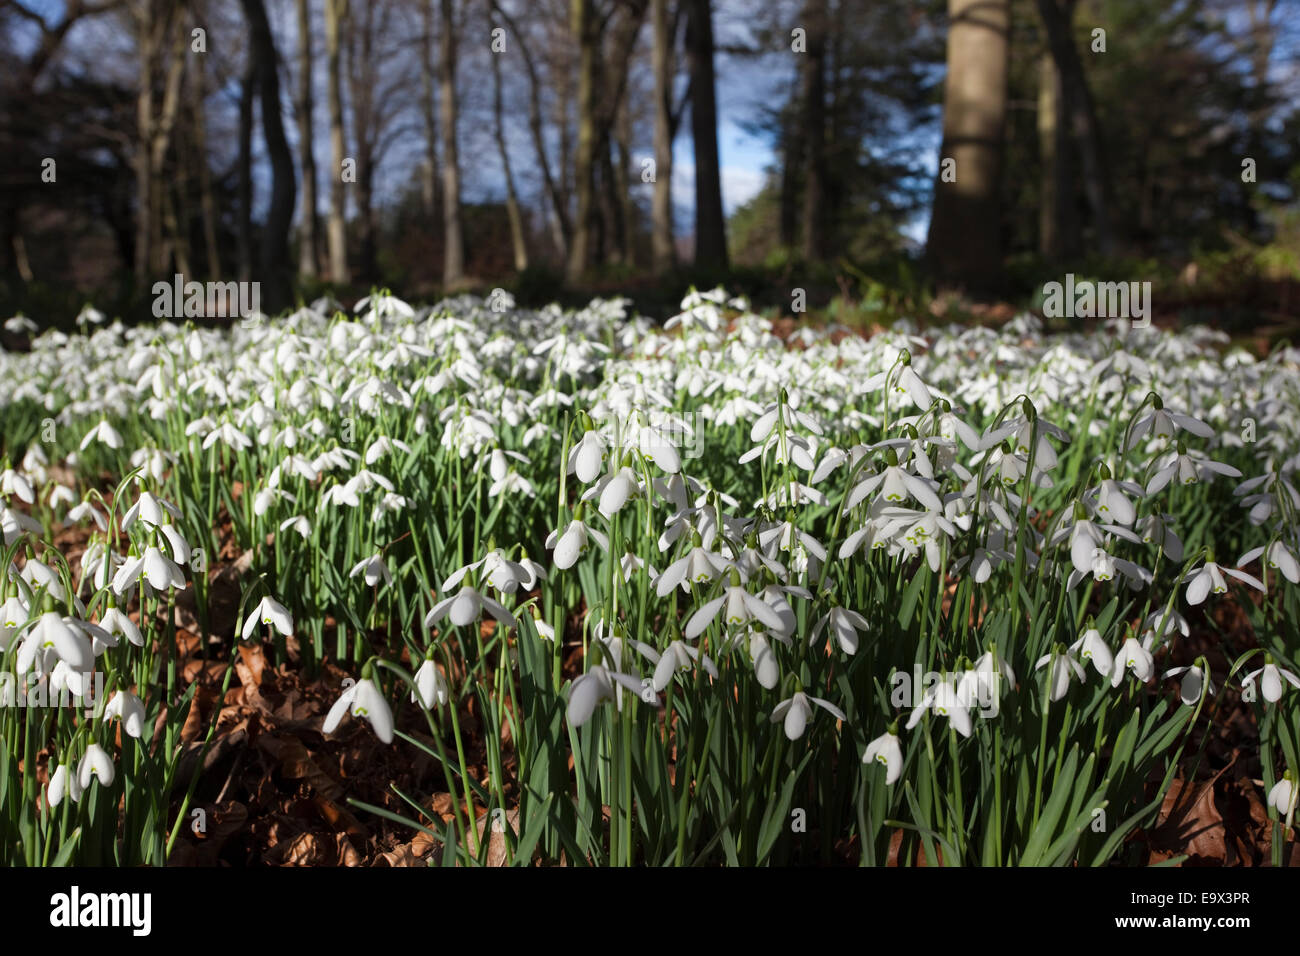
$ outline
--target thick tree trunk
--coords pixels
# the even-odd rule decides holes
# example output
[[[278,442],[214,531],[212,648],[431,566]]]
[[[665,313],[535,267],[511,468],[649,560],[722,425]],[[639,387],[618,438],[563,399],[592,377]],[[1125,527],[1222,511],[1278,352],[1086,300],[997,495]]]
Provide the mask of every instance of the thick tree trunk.
[[[1041,167],[1040,218],[1039,253],[1051,261],[1068,261],[1078,256],[1081,251],[1075,201],[1074,153],[1061,93],[1060,73],[1049,52],[1040,58],[1039,82],[1038,125]]]
[[[799,176],[799,167],[802,162],[802,139],[793,131],[794,121],[787,118],[783,124],[781,155],[781,177],[779,207],[779,238],[781,247],[787,250],[793,250],[797,241],[798,219],[797,208]]]
[[[346,50],[353,116],[354,150],[356,165],[356,227],[358,244],[357,277],[361,282],[372,283],[377,279],[377,241],[373,193],[375,157],[373,131],[375,109],[372,66],[374,31],[374,6],[361,7],[361,16],[355,20],[348,34]]]
[[[444,258],[443,281],[445,286],[451,286],[464,279],[464,247],[462,229],[457,134],[456,43],[452,0],[440,0],[441,19],[439,76],[443,145],[443,180]]]
[[[195,147],[198,170],[202,227],[206,259],[207,278],[217,280],[221,274],[221,265],[217,234],[217,214],[215,198],[212,186],[207,147],[206,81],[205,60],[199,60],[195,81],[190,87],[192,96],[191,108],[195,134]]]
[[[1115,249],[1109,206],[1109,187],[1099,144],[1100,136],[1093,103],[1079,55],[1075,45],[1071,29],[1077,0],[1038,0],[1038,7],[1047,35],[1050,51],[1060,73],[1063,108],[1080,162],[1084,190],[1091,212],[1098,250],[1104,255],[1111,255]]]
[[[632,138],[631,115],[625,89],[619,108],[615,128],[615,143],[617,154],[617,161],[614,169],[613,186],[617,203],[618,225],[617,240],[618,254],[622,262],[630,266],[636,267],[636,251],[634,238],[636,233],[636,208],[632,198],[629,170],[631,166],[631,142]]]
[[[257,70],[257,60],[250,55],[241,83],[239,104],[237,178],[237,227],[236,244],[237,274],[241,282],[251,282],[253,269],[252,222],[252,208],[253,190],[251,157],[253,116]]]
[[[944,96],[943,142],[927,251],[940,284],[985,291],[997,285],[1001,266],[999,211],[1000,168],[1004,142],[1007,94],[1009,0],[949,0],[950,25],[947,46],[947,73]]]
[[[300,236],[299,271],[304,277],[313,278],[318,274],[319,225],[314,140],[311,29],[308,0],[297,0],[297,20],[299,51],[298,64],[298,121],[300,162],[302,171],[302,222]]]
[[[439,194],[438,183],[438,127],[436,109],[436,93],[435,64],[432,50],[434,17],[433,0],[422,0],[420,5],[423,30],[421,42],[421,111],[424,128],[424,157],[421,168],[421,188],[422,210],[428,222],[434,222],[438,207]]]
[[[579,50],[577,105],[578,111],[578,130],[575,163],[575,186],[577,202],[576,219],[571,239],[566,274],[571,282],[578,282],[591,266],[598,213],[594,191],[594,170],[596,159],[597,139],[595,110],[598,45],[598,35],[593,0],[570,0],[570,28]]]
[[[711,0],[684,0],[688,5],[686,45],[691,76],[692,101],[691,106],[695,164],[695,265],[726,268],[728,259],[722,197],[718,145]]]
[[[349,281],[346,238],[346,191],[342,176],[345,153],[340,54],[341,35],[348,18],[348,0],[325,0],[328,100],[332,167],[330,171],[330,208],[327,227],[331,281],[336,285],[346,285]]]
[[[667,0],[652,0],[653,58],[655,108],[654,143],[655,157],[655,177],[652,204],[652,258],[654,272],[662,273],[672,269],[676,263],[671,184],[672,174],[672,109],[674,65],[673,40]]]
[[[292,269],[289,242],[296,196],[295,173],[292,152],[284,130],[278,79],[278,57],[263,0],[241,0],[250,26],[250,53],[258,60],[258,83],[263,131],[272,171],[271,198],[262,237],[260,263],[264,292],[261,303],[265,312],[272,313],[285,309],[292,301]]]
[[[802,256],[807,261],[820,261],[825,256],[825,203],[826,181],[825,142],[826,128],[826,67],[827,29],[829,14],[826,0],[807,0],[802,18],[807,30],[807,51],[803,60],[803,99],[804,137],[807,161],[804,191]]]

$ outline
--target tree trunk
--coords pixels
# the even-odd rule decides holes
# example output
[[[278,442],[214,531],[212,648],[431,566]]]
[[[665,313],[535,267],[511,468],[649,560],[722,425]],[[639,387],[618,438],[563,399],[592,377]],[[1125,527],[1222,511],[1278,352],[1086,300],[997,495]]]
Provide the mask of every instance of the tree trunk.
[[[299,49],[298,80],[298,121],[300,161],[302,170],[302,220],[299,255],[299,271],[304,277],[315,278],[318,273],[319,221],[317,206],[313,110],[311,29],[308,0],[297,0],[297,20]]]
[[[424,127],[424,138],[425,154],[421,169],[421,188],[422,210],[428,222],[434,222],[438,207],[439,194],[438,185],[438,161],[435,66],[432,49],[433,40],[434,0],[422,0],[420,5],[423,29],[421,44],[421,73],[422,83],[421,110]]]
[[[332,168],[330,172],[330,195],[331,199],[327,230],[331,280],[337,287],[349,283],[346,241],[346,189],[341,177],[345,155],[344,128],[341,83],[340,48],[341,35],[348,17],[348,0],[325,0],[328,100]]]
[[[1073,165],[1074,152],[1071,145],[1068,122],[1064,112],[1059,71],[1050,53],[1044,53],[1040,59],[1039,82],[1038,123],[1041,168],[1040,221],[1039,252],[1050,261],[1069,261],[1078,256],[1080,251],[1074,192],[1075,175]]]
[[[566,273],[570,282],[578,282],[592,265],[593,242],[597,225],[597,209],[594,192],[594,176],[596,157],[596,120],[595,113],[598,34],[593,0],[570,0],[570,28],[579,50],[577,106],[578,110],[578,131],[575,164],[575,187],[577,199],[576,219],[571,239]]]
[[[217,280],[221,274],[221,265],[217,234],[217,217],[216,204],[212,186],[207,147],[207,140],[205,60],[201,59],[198,64],[195,82],[191,85],[192,100],[191,107],[195,132],[195,150],[198,169],[202,225],[207,267],[207,277],[211,280]]]
[[[258,61],[258,83],[263,131],[272,171],[271,198],[262,237],[260,264],[265,291],[262,300],[263,309],[270,315],[285,308],[292,302],[292,270],[289,242],[296,196],[295,172],[292,153],[284,129],[278,82],[278,57],[262,0],[241,0],[250,26],[250,53]]]
[[[940,284],[984,291],[996,285],[1001,267],[999,207],[1000,167],[1004,141],[1007,95],[1009,0],[949,0],[950,27],[947,43],[947,74],[944,93],[943,141],[927,250]]]
[[[453,0],[440,0],[441,20],[439,78],[441,102],[441,121],[443,140],[443,165],[444,261],[443,278],[444,286],[450,287],[464,279],[464,248],[462,230],[457,131],[456,46]]]
[[[808,0],[805,6],[803,20],[807,30],[807,51],[803,59],[804,84],[803,111],[807,164],[804,189],[802,254],[805,261],[813,262],[823,260],[825,253],[825,210],[826,166],[825,155],[826,111],[825,105],[826,89],[825,78],[828,16],[827,0]]]
[[[636,208],[632,198],[629,171],[632,163],[631,152],[632,131],[631,124],[631,114],[625,90],[621,100],[615,127],[616,131],[615,142],[617,153],[617,161],[614,171],[614,186],[617,202],[618,224],[617,245],[621,261],[630,266],[636,267],[635,228],[635,216]]]
[[[517,196],[504,128],[502,86],[500,66],[500,53],[490,52],[493,76],[493,107],[496,141],[505,179],[507,212],[511,234],[515,268],[519,273],[528,268],[528,258],[521,211]]]
[[[654,143],[655,159],[655,175],[652,205],[652,259],[654,272],[661,274],[672,269],[676,261],[671,187],[672,171],[672,155],[673,37],[670,31],[668,0],[652,0],[653,59],[655,109]]]
[[[779,236],[781,248],[788,250],[793,250],[797,241],[797,209],[799,174],[799,167],[802,162],[802,140],[794,131],[794,121],[788,118],[783,121],[781,156],[782,163],[779,208]]]
[[[728,260],[719,164],[711,0],[684,0],[688,5],[687,35],[686,46],[691,76],[692,101],[691,106],[695,167],[695,265],[725,268]]]
[[[239,104],[237,178],[237,232],[236,245],[237,273],[240,282],[251,282],[253,269],[252,234],[252,207],[253,191],[251,150],[254,100],[257,75],[257,61],[250,53],[241,83]]]
[[[347,37],[347,73],[350,85],[356,170],[356,226],[358,245],[357,278],[364,283],[373,283],[377,278],[377,242],[373,192],[375,159],[374,136],[374,74],[370,69],[373,57],[374,23],[374,6],[368,5],[361,8],[361,17],[352,24]]]
[[[1113,254],[1115,247],[1109,209],[1109,188],[1099,145],[1099,133],[1093,102],[1072,33],[1072,24],[1077,0],[1038,0],[1038,6],[1047,35],[1050,51],[1060,73],[1063,108],[1080,160],[1084,190],[1091,211],[1098,249],[1104,255]]]

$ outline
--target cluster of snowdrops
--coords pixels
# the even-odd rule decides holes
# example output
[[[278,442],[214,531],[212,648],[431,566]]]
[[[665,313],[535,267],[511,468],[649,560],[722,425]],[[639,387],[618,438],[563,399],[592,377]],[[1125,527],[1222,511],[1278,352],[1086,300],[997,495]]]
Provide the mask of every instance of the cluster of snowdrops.
[[[806,327],[783,339],[741,299],[691,292],[662,328],[613,299],[577,311],[517,309],[507,295],[450,299],[422,309],[379,291],[347,313],[330,301],[217,329],[169,324],[128,328],[87,307],[74,333],[43,332],[26,352],[0,353],[0,517],[7,574],[0,576],[0,838],[9,863],[164,863],[193,808],[197,776],[181,779],[182,729],[196,688],[177,676],[178,602],[209,632],[208,596],[225,534],[246,554],[243,596],[233,634],[203,633],[203,652],[227,661],[240,641],[263,641],[270,656],[316,673],[327,660],[351,673],[321,725],[323,735],[373,733],[381,744],[427,751],[455,796],[449,820],[394,784],[390,803],[357,807],[435,837],[445,864],[483,861],[496,833],[511,863],[934,862],[994,865],[1141,862],[1135,832],[1153,823],[1174,776],[1194,774],[1224,704],[1252,709],[1260,751],[1249,756],[1270,815],[1275,862],[1293,837],[1300,707],[1296,470],[1300,467],[1300,350],[1280,348],[1261,360],[1211,332],[1107,327],[1050,335],[1028,314],[1000,328],[896,326],[872,337]],[[1226,602],[1249,626],[1221,626]]]

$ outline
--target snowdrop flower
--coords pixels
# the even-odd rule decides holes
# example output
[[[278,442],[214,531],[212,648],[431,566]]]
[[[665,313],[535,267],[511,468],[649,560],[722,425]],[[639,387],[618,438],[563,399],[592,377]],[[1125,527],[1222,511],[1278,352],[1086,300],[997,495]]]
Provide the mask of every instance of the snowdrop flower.
[[[869,623],[860,613],[845,608],[835,607],[817,621],[810,636],[810,643],[815,643],[821,634],[828,626],[843,651],[850,655],[855,654],[858,649],[860,641],[860,632],[864,633],[869,630]]]
[[[353,578],[364,572],[364,579],[367,586],[374,587],[382,580],[386,586],[392,585],[393,580],[392,576],[384,561],[381,553],[377,553],[357,563],[349,572],[349,577]]]
[[[599,474],[608,448],[605,438],[598,431],[588,430],[570,451],[568,462],[568,473],[576,475],[580,481],[586,484],[594,481]]]
[[[1008,661],[997,653],[996,645],[991,644],[989,649],[973,664],[972,669],[963,674],[963,685],[968,696],[974,694],[974,699],[987,709],[987,716],[992,717],[998,715],[1003,686],[1009,691],[1016,686],[1016,677],[1014,671]]]
[[[1295,785],[1292,773],[1288,769],[1269,791],[1267,802],[1268,806],[1277,810],[1282,817],[1288,820],[1292,819],[1300,792],[1300,788]]]
[[[762,632],[754,631],[748,635],[748,649],[756,679],[761,686],[768,690],[775,689],[779,682],[780,676],[779,666],[767,637]]]
[[[47,792],[48,805],[52,808],[57,807],[66,795],[74,802],[79,802],[82,795],[82,789],[78,775],[71,772],[68,763],[61,763],[51,775]]]
[[[108,703],[103,713],[104,719],[117,718],[122,721],[123,728],[130,737],[140,739],[144,730],[145,710],[143,703],[136,695],[128,691],[118,691]]]
[[[1212,438],[1215,431],[1207,424],[1193,417],[1168,411],[1156,398],[1156,409],[1137,422],[1133,427],[1125,450],[1132,450],[1143,437],[1149,434],[1155,439],[1168,440],[1178,431],[1183,430],[1202,438]]]
[[[115,776],[115,767],[113,761],[104,749],[98,743],[91,743],[87,748],[79,764],[78,771],[79,783],[83,792],[89,788],[92,779],[97,779],[102,787],[112,786]]]
[[[298,515],[285,520],[279,525],[279,530],[283,531],[292,530],[297,532],[304,541],[310,536],[312,531],[311,524],[305,516]]]
[[[879,488],[884,502],[899,503],[912,498],[931,511],[943,512],[942,503],[927,480],[909,473],[899,465],[891,449],[890,454],[892,463],[887,465],[882,471],[859,482],[850,493],[845,502],[846,513]]]
[[[1141,486],[1131,482],[1121,482],[1108,477],[1104,477],[1095,493],[1095,506],[1098,514],[1104,521],[1117,523],[1121,525],[1131,525],[1136,518],[1136,510],[1127,495],[1142,496]]]
[[[124,515],[122,525],[124,529],[129,529],[138,520],[150,528],[159,529],[174,519],[178,520],[182,519],[182,513],[178,507],[170,502],[157,497],[147,490],[142,492],[138,499]]]
[[[1289,581],[1294,584],[1300,583],[1300,563],[1293,552],[1280,541],[1274,540],[1267,548],[1267,557],[1265,562],[1268,567],[1279,571]],[[1248,551],[1239,558],[1238,565],[1245,566],[1258,559],[1265,554],[1265,548],[1261,546]]]
[[[8,651],[28,620],[29,615],[28,608],[20,597],[15,594],[0,604],[0,652]]]
[[[202,446],[204,450],[209,449],[219,442],[238,452],[253,447],[253,441],[231,423],[225,422],[218,426],[207,435],[203,441]]]
[[[665,597],[672,592],[674,588],[680,586],[689,593],[694,585],[705,584],[714,580],[727,569],[728,563],[722,556],[705,548],[701,545],[696,545],[684,556],[668,565],[658,579],[655,585],[656,593],[661,597]]]
[[[264,625],[273,627],[283,635],[287,637],[292,635],[294,624],[292,616],[288,609],[267,594],[262,599],[256,608],[244,623],[241,635],[244,640],[248,640],[254,631],[259,622]]]
[[[829,701],[797,691],[789,698],[778,703],[774,709],[770,718],[772,723],[784,720],[784,730],[788,739],[792,741],[799,739],[805,731],[808,720],[813,714],[812,705],[815,704],[830,713],[841,721],[847,720],[846,715]]]
[[[35,491],[27,478],[12,469],[6,468],[0,475],[0,495],[15,496],[28,504],[35,504]]]
[[[1077,678],[1082,683],[1085,679],[1085,671],[1079,663],[1067,650],[1064,645],[1058,645],[1051,653],[1040,658],[1035,665],[1036,672],[1046,666],[1049,668],[1047,678],[1050,689],[1050,699],[1054,702],[1063,698],[1068,693],[1071,677]]]
[[[1188,603],[1193,606],[1201,604],[1212,590],[1216,595],[1226,593],[1227,589],[1224,573],[1262,592],[1265,590],[1262,582],[1250,575],[1240,571],[1221,567],[1211,560],[1206,560],[1200,568],[1189,572],[1188,582],[1185,594]]]
[[[1114,658],[1109,648],[1101,637],[1100,633],[1096,628],[1088,627],[1076,642],[1070,646],[1070,651],[1077,654],[1084,661],[1090,661],[1098,673],[1103,677],[1110,677],[1114,666]]]
[[[411,698],[412,703],[418,702],[427,709],[445,706],[450,699],[450,690],[446,679],[432,659],[426,659],[414,676],[415,689],[412,691]]]
[[[584,495],[583,501],[598,496],[597,510],[607,519],[611,518],[618,512],[634,497],[641,494],[641,486],[637,474],[631,467],[626,466],[605,477]]]
[[[776,610],[760,598],[749,593],[738,583],[725,588],[723,595],[704,604],[689,619],[683,632],[685,637],[692,640],[700,636],[725,605],[724,621],[728,626],[737,627],[752,621],[765,625],[778,633],[784,633],[787,627]]]
[[[4,325],[5,330],[13,334],[18,335],[26,333],[35,333],[39,328],[36,323],[26,316],[19,314],[5,320]]]
[[[391,743],[393,738],[393,717],[388,704],[373,681],[364,676],[345,691],[327,713],[322,729],[325,734],[332,734],[346,714],[369,721],[377,737],[385,744]]]
[[[120,449],[123,445],[123,440],[120,434],[105,420],[101,420],[82,440],[79,447],[84,451],[92,442],[97,441],[112,449]]]
[[[901,775],[903,760],[900,741],[894,728],[869,742],[862,759],[862,763],[878,762],[886,767],[886,784],[891,785],[897,781]]]
[[[570,690],[567,712],[569,723],[574,727],[581,726],[589,720],[598,704],[603,701],[614,700],[618,709],[622,709],[623,689],[640,698],[643,691],[643,685],[640,679],[597,664],[574,680]]]
[[[1176,667],[1169,670],[1163,675],[1164,680],[1183,675],[1180,685],[1180,696],[1183,703],[1189,706],[1195,705],[1201,698],[1203,687],[1211,695],[1215,693],[1215,688],[1212,682],[1207,682],[1204,670],[1199,665],[1202,660],[1198,658],[1198,664]]]
[[[1180,484],[1189,485],[1199,482],[1214,474],[1218,474],[1237,478],[1241,477],[1241,472],[1233,467],[1207,458],[1203,455],[1190,454],[1180,443],[1177,450],[1163,457],[1165,464],[1155,472],[1147,485],[1146,491],[1148,495],[1153,495],[1163,489],[1177,476]]]
[[[902,354],[903,364],[893,381],[891,390],[895,395],[907,397],[919,410],[926,411],[935,401],[929,388],[910,366],[910,355],[905,350]],[[875,391],[887,384],[888,371],[878,374],[867,381],[863,387],[866,391]]]
[[[518,626],[515,618],[504,606],[492,598],[481,593],[474,587],[468,584],[461,587],[457,593],[440,601],[434,605],[424,620],[425,628],[432,628],[443,616],[448,616],[453,626],[466,626],[478,619],[484,609],[494,618],[508,629]]]
[[[572,567],[590,546],[591,541],[595,541],[602,549],[608,551],[608,539],[606,535],[587,525],[575,516],[563,532],[552,531],[546,541],[545,546],[554,551],[553,560],[556,567],[562,570],[566,570]]]
[[[661,656],[651,649],[651,661],[657,664],[651,686],[658,693],[666,689],[676,671],[689,669],[700,656],[700,651],[679,640],[672,641]],[[718,679],[718,671],[706,654],[702,659],[702,665],[708,675],[714,679]]]
[[[80,629],[70,626],[71,619],[62,617],[54,612],[45,612],[39,617],[22,644],[17,657],[16,670],[18,674],[27,673],[36,661],[37,652],[50,652],[59,660],[66,662],[71,669],[79,673],[89,672],[93,667],[94,655],[91,643]]]
[[[964,737],[970,737],[973,728],[970,712],[971,701],[958,694],[951,675],[947,675],[923,695],[921,702],[913,711],[906,725],[906,729],[912,729],[918,724],[926,711],[931,710],[940,716],[946,717],[953,728]]]
[[[1111,677],[1112,687],[1117,688],[1123,681],[1126,670],[1131,670],[1134,676],[1144,683],[1150,679],[1154,671],[1153,657],[1149,650],[1134,637],[1130,636],[1124,642],[1114,660],[1114,667]]]
[[[1295,673],[1277,666],[1270,655],[1266,655],[1266,662],[1264,666],[1248,674],[1242,681],[1243,688],[1250,687],[1253,693],[1255,681],[1262,674],[1260,682],[1260,689],[1265,700],[1270,703],[1275,703],[1281,698],[1284,691],[1283,679],[1294,686],[1300,689],[1300,678]]]
[[[162,554],[158,547],[148,546],[143,556],[132,556],[121,566],[113,579],[112,587],[119,597],[123,596],[135,586],[142,576],[154,591],[164,591],[170,588],[182,590],[186,587],[183,573],[179,565]]]
[[[483,577],[491,587],[502,593],[513,594],[522,586],[525,591],[531,591],[538,581],[546,578],[545,570],[535,562],[524,557],[520,562],[511,561],[501,549],[493,549],[482,559],[458,569],[443,582],[441,590],[445,592],[459,584],[468,573],[481,568]]]

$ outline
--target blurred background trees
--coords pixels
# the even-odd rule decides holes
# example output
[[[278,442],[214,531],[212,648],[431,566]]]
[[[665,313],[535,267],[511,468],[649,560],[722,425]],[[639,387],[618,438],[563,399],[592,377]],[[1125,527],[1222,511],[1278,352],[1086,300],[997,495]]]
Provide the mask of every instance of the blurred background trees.
[[[788,311],[793,287],[806,288],[813,306],[916,312],[948,294],[1031,305],[1036,287],[1065,272],[1160,281],[1196,318],[1281,320],[1300,312],[1300,0],[176,0],[0,0],[0,264],[0,311],[62,321],[88,299],[121,314],[146,316],[153,281],[257,279],[270,309],[332,291],[342,298],[385,285],[413,297],[507,285],[527,301],[618,290],[650,302],[717,280]]]

